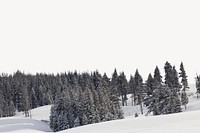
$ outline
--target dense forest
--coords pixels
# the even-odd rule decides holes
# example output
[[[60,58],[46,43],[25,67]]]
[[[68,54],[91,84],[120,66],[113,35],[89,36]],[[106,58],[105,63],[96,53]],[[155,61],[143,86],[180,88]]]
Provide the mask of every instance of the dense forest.
[[[14,116],[16,111],[23,111],[26,117],[31,117],[31,112],[28,110],[41,106],[48,105],[52,105],[50,120],[50,126],[53,131],[58,131],[83,125],[118,119],[123,119],[123,112],[120,107],[127,105],[128,94],[132,94],[131,98],[133,106],[138,105],[140,106],[141,114],[143,114],[143,106],[148,107],[148,114],[151,113],[155,115],[177,113],[182,111],[181,105],[187,109],[188,100],[186,92],[189,87],[188,86],[187,76],[182,62],[178,73],[176,68],[167,61],[164,66],[165,75],[163,79],[157,66],[156,67],[153,74],[148,74],[148,78],[145,82],[137,69],[134,75],[131,75],[129,80],[127,80],[126,75],[122,72],[118,73],[116,68],[114,71],[110,79],[105,72],[103,75],[96,71],[90,73],[86,72],[83,73],[71,72],[56,74],[37,73],[36,75],[30,74],[26,74],[20,71],[18,71],[11,75],[5,74],[1,74],[0,79],[0,117]],[[197,75],[197,80],[200,84],[200,79]]]

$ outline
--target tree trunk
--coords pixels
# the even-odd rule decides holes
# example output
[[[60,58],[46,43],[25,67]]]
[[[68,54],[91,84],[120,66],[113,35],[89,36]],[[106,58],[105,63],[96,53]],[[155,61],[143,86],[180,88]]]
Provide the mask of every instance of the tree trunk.
[[[132,99],[131,104],[133,107],[133,102],[134,104],[133,100],[134,102],[133,97],[133,93],[131,99],[131,101]]]
[[[143,114],[143,110],[142,103],[140,103],[140,106],[141,114]]]
[[[142,114],[143,114],[143,110],[142,103],[141,96],[137,96],[140,98],[138,99],[139,101],[141,113]]]
[[[124,106],[124,99],[122,94],[121,98],[122,96],[122,106]]]

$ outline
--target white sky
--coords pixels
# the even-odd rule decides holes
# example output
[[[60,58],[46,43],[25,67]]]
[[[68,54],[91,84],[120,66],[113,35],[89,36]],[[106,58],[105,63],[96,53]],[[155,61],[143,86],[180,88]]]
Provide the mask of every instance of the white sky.
[[[195,74],[200,72],[199,46],[200,42],[200,0],[106,0],[30,0],[0,0],[0,72],[5,72],[12,73],[18,69],[23,71],[32,73],[39,72],[59,72],[79,70],[80,72],[85,71],[93,71],[97,69],[102,73],[106,71],[110,77],[115,67],[120,71],[124,71],[129,79],[129,74],[134,74],[137,67],[145,81],[148,74],[154,71],[156,65],[158,65],[164,77],[164,73],[163,66],[167,60],[179,70],[179,64],[183,61],[190,83],[194,83]]]

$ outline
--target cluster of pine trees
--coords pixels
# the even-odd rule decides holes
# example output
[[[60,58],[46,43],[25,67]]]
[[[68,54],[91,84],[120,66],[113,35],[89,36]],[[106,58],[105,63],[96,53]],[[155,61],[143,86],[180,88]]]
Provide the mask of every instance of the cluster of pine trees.
[[[118,95],[117,81],[109,79],[106,74],[102,75],[97,71],[90,73],[84,73],[80,74],[76,72],[61,73],[56,75],[52,74],[37,73],[36,75],[29,74],[25,74],[17,70],[13,75],[4,74],[0,75],[0,117],[6,117],[15,115],[16,111],[20,112],[23,111],[26,117],[31,117],[31,113],[30,109],[36,108],[40,106],[49,105],[53,105],[51,110],[50,123],[51,128],[56,131],[83,125],[105,121],[123,118],[123,113],[121,109],[120,102]]]
[[[180,72],[179,74],[176,70],[174,65],[173,68],[170,63],[166,62],[164,67],[165,73],[165,80],[166,81],[162,82],[162,77],[158,68],[157,66],[154,72],[154,77],[150,76],[152,75],[150,74],[147,81],[146,82],[146,96],[144,100],[144,104],[146,105],[148,109],[148,113],[154,112],[152,113],[155,115],[166,114],[177,113],[182,111],[181,106],[182,104],[185,108],[189,101],[186,92],[186,91],[189,87],[188,88],[188,83],[186,73],[184,69],[183,63],[181,63],[180,68]],[[181,78],[181,83],[179,82],[179,78]]]
[[[127,104],[127,94],[132,94],[132,106],[136,105],[140,105],[141,114],[143,114],[143,106],[146,106],[148,110],[148,114],[152,112],[154,115],[167,114],[175,113],[180,112],[182,111],[181,106],[181,105],[185,107],[189,103],[186,91],[188,88],[189,90],[187,76],[184,68],[183,63],[181,63],[180,68],[180,72],[178,73],[174,65],[173,67],[169,62],[166,62],[164,68],[165,74],[164,78],[164,82],[163,80],[158,67],[156,66],[154,73],[154,75],[150,74],[148,75],[148,79],[144,83],[141,75],[140,75],[138,70],[137,69],[133,77],[132,74],[129,81],[128,82],[123,72],[118,76],[117,71],[115,70],[113,75],[112,80],[116,81],[116,87],[118,91],[118,96],[121,98],[122,106],[126,106]]]
[[[13,74],[14,75],[2,74],[0,76],[0,117],[5,117],[14,115],[16,111],[20,111],[19,112],[23,111],[27,117],[31,115],[29,110],[40,106],[53,104],[55,100],[55,95],[53,95],[57,92],[57,88],[62,85],[60,85],[62,80],[66,79],[64,78],[69,78],[69,75],[63,74],[59,74],[55,75],[51,74],[41,74],[37,73],[36,75],[26,74],[23,73],[19,71],[18,71]]]
[[[123,118],[123,113],[120,106],[116,88],[114,84],[109,79],[106,74],[102,75],[97,71],[91,74],[85,73],[79,75],[75,74],[71,74],[72,78],[71,80],[65,80],[63,84],[59,87],[57,92],[55,102],[51,109],[50,126],[53,131],[58,131],[79,126],[96,123]]]
[[[180,72],[178,73],[175,67],[168,62],[166,62],[164,68],[165,72],[164,81],[163,80],[158,67],[155,68],[154,75],[149,74],[148,78],[144,84],[143,79],[138,70],[137,69],[133,77],[132,74],[129,81],[128,81],[123,71],[118,74],[116,68],[111,78],[108,78],[106,74],[102,75],[97,71],[89,73],[82,73],[72,72],[57,74],[58,75],[50,74],[38,73],[35,75],[29,74],[25,74],[19,71],[15,72],[13,75],[3,74],[0,75],[0,117],[13,116],[16,111],[23,111],[27,117],[31,115],[29,110],[44,105],[52,105],[50,120],[50,126],[54,131],[58,131],[83,125],[118,119],[123,119],[123,113],[120,104],[123,106],[127,106],[127,95],[132,93],[132,105],[139,105],[141,110],[141,114],[143,114],[143,106],[148,107],[148,113],[153,113],[154,115],[167,114],[181,112],[181,105],[186,106],[188,102],[186,91],[189,88],[186,73],[182,62],[180,66]],[[200,86],[200,76],[197,76],[196,81],[198,89]]]

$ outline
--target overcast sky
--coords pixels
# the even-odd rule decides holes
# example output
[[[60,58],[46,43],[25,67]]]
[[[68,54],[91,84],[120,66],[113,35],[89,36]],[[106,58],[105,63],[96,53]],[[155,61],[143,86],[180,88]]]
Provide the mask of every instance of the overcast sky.
[[[164,76],[163,66],[167,60],[179,70],[180,63],[183,61],[190,83],[195,83],[194,78],[197,72],[200,75],[200,1],[198,0],[106,0],[43,0],[0,0],[0,72],[12,73],[18,69],[29,73],[42,72],[53,73],[78,70],[78,72],[99,70],[101,73],[106,72],[110,77],[115,67],[120,71],[124,71],[129,79],[130,74],[134,74],[137,67],[145,81],[148,74],[154,71],[156,65],[158,65],[163,76]]]

